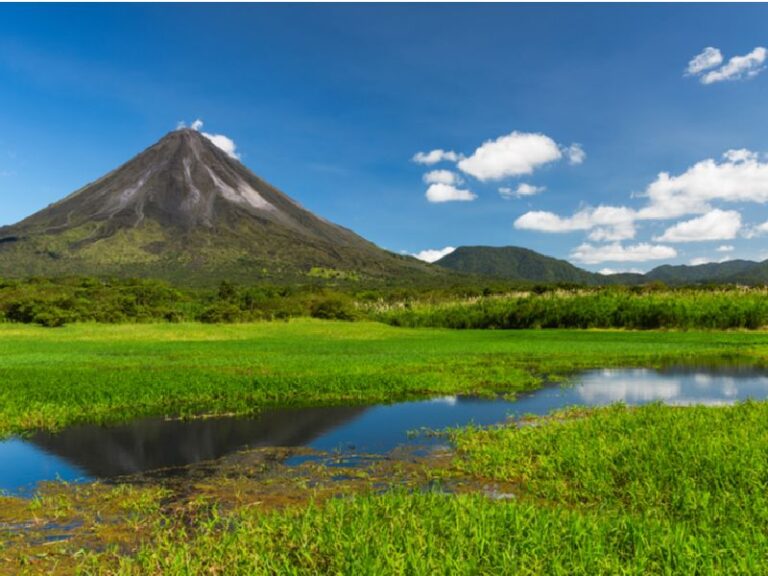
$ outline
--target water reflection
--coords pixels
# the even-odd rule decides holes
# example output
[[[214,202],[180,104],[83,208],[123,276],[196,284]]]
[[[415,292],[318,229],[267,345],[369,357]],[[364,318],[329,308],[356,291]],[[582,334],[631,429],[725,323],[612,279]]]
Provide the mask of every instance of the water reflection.
[[[343,425],[365,412],[365,407],[315,407],[316,408],[267,410],[252,418],[214,418],[183,421],[179,420],[145,419],[121,425],[106,427],[90,425],[74,426],[55,434],[41,432],[30,436],[29,442],[51,454],[75,463],[78,469],[90,477],[107,478],[138,473],[161,468],[181,467],[218,458],[241,449],[271,446],[287,447],[304,446],[328,430]]]
[[[768,393],[768,377],[753,371],[745,371],[709,373],[686,373],[679,370],[671,370],[662,372],[640,369],[635,370],[605,370],[588,373],[581,377],[577,386],[573,389],[581,403],[588,405],[600,405],[620,401],[630,404],[640,404],[657,401],[672,405],[722,405],[731,403],[737,399],[756,398],[765,398]]]
[[[643,369],[613,369],[587,372],[574,379],[571,386],[549,386],[520,396],[513,402],[499,398],[495,399],[447,396],[425,401],[363,407],[323,407],[267,410],[252,418],[222,418],[186,421],[147,419],[112,427],[76,426],[55,434],[37,433],[24,440],[14,439],[0,443],[0,490],[17,491],[41,480],[107,478],[173,467],[183,471],[183,466],[216,459],[241,449],[271,446],[291,447],[304,446],[324,451],[341,450],[348,452],[385,453],[408,441],[408,432],[422,428],[439,429],[470,424],[490,425],[527,414],[544,415],[553,410],[575,405],[595,406],[621,401],[631,405],[659,401],[675,405],[703,404],[719,405],[749,398],[768,399],[768,375],[751,367],[729,366],[715,369],[671,367],[658,371]],[[421,442],[439,442],[431,438],[421,438]]]

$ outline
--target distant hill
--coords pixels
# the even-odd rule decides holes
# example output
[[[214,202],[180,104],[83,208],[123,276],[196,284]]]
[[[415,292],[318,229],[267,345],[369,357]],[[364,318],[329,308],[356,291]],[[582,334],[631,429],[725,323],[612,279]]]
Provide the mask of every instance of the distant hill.
[[[742,260],[734,260],[718,263],[708,263],[697,265],[664,265],[653,269],[644,275],[648,281],[660,281],[670,284],[728,283],[737,281],[756,267],[760,266],[757,262]]]
[[[464,246],[457,249],[436,262],[438,266],[462,273],[515,280],[548,283],[574,283],[591,285],[605,283],[605,277],[579,268],[566,261],[549,257],[525,248],[513,247]]]
[[[446,275],[444,271],[410,257],[387,252],[349,230],[313,214],[257,176],[194,129],[181,129],[170,133],[122,166],[13,226],[0,227],[0,277],[78,275],[155,277],[179,282],[214,283],[222,279],[251,281],[266,277],[345,276],[402,280]]]
[[[665,265],[657,267],[645,274],[627,273],[604,275],[590,272],[577,267],[563,260],[556,259],[525,248],[509,246],[505,247],[467,246],[459,248],[436,262],[437,265],[454,271],[481,276],[533,282],[576,283],[587,285],[633,285],[654,282],[661,282],[671,285],[721,284],[737,284],[752,285],[768,283],[768,260],[761,262],[738,260],[689,266],[685,265]]]

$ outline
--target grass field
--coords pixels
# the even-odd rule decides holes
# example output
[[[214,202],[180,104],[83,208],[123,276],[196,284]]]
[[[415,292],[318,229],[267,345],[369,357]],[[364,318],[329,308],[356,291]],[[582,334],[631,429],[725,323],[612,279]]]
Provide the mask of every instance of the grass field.
[[[768,340],[763,332],[500,331],[484,330],[406,329],[365,322],[350,323],[300,319],[284,322],[225,325],[179,324],[109,325],[78,324],[52,330],[28,325],[0,324],[0,436],[38,428],[54,428],[77,422],[99,422],[124,419],[140,415],[248,412],[266,405],[371,402],[429,395],[520,390],[537,386],[543,378],[564,375],[590,367],[656,365],[669,362],[715,362],[724,358],[741,357],[761,361],[768,356]]]

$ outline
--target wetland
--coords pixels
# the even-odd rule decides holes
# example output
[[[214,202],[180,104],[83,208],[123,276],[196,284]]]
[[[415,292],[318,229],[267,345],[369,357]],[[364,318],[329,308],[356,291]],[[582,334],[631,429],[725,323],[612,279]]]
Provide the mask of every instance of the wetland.
[[[768,485],[768,378],[764,363],[768,346],[763,332],[573,331],[497,331],[394,328],[373,323],[294,320],[289,322],[239,325],[75,325],[55,330],[0,325],[0,371],[5,383],[0,418],[0,481],[5,494],[0,503],[0,569],[3,573],[172,574],[202,573],[435,573],[662,573],[669,568],[696,573],[759,572],[768,566],[765,489]]]

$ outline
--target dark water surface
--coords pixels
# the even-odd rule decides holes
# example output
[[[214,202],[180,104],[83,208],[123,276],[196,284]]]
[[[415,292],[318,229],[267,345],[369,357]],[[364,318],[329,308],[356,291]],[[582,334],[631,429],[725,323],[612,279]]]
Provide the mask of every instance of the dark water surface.
[[[264,447],[308,447],[318,450],[382,454],[408,442],[435,442],[425,438],[409,439],[408,432],[424,428],[437,429],[470,424],[489,425],[527,414],[545,415],[555,409],[576,405],[595,406],[622,401],[630,405],[659,401],[676,405],[702,404],[721,405],[749,398],[768,399],[768,373],[751,368],[696,369],[690,367],[658,371],[643,369],[617,369],[590,371],[575,378],[568,387],[546,386],[533,392],[520,395],[515,401],[454,396],[386,405],[269,409],[249,418],[214,418],[186,421],[155,419],[144,419],[109,427],[90,425],[74,426],[55,434],[39,432],[23,439],[14,438],[0,443],[0,490],[16,493],[31,489],[39,481],[59,479],[69,481],[108,479],[165,468],[186,466],[222,457],[242,449]]]

